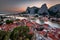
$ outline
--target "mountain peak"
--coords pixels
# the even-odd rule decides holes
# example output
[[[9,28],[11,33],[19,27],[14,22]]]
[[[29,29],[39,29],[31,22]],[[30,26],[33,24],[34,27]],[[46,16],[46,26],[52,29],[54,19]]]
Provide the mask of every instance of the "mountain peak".
[[[48,5],[44,4],[40,7],[43,8],[47,8],[47,6]]]
[[[46,6],[46,2],[45,4],[42,5],[45,6]]]
[[[43,4],[39,10],[38,13],[44,15],[49,15],[48,9],[46,4]]]

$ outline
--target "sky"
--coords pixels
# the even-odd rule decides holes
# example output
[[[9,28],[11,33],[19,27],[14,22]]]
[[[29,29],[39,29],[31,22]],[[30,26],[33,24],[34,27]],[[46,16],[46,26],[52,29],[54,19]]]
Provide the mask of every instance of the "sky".
[[[59,4],[60,4],[60,0],[0,0],[0,12],[9,13],[16,13],[25,11],[27,7],[31,7],[35,6],[40,8],[42,4],[46,3],[48,7],[49,8],[54,5]]]

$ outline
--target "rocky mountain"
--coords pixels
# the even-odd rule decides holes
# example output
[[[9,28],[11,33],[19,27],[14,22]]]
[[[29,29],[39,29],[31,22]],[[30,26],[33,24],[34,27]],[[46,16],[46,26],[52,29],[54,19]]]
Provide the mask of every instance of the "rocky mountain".
[[[30,7],[27,7],[26,12],[26,13],[30,13]]]
[[[34,14],[37,13],[37,12],[39,8],[38,8],[34,6],[32,7],[28,7],[26,11],[26,12],[30,14]]]
[[[55,13],[58,12],[60,12],[60,4],[57,4],[49,8],[49,10]]]
[[[45,4],[44,4],[40,7],[42,8],[34,7],[36,6],[32,7],[27,7],[26,11],[24,12],[28,14],[34,14],[32,15],[36,14],[46,16],[44,15],[49,15],[55,17],[59,17],[60,19],[60,4],[57,4],[53,6],[48,9],[47,5]]]
[[[46,5],[47,4],[43,4],[39,10],[38,13],[44,15],[49,15],[48,9]]]
[[[54,16],[55,17],[60,17],[60,4],[57,4],[49,8],[50,15]]]
[[[47,4],[43,4],[41,8],[38,8],[34,6],[35,7],[28,7],[26,11],[26,12],[30,14],[34,14],[45,15],[49,15],[48,9],[46,5]]]

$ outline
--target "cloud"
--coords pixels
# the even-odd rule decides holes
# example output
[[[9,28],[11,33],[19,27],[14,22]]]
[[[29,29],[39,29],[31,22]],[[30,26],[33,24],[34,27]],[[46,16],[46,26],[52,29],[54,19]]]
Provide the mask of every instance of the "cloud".
[[[17,8],[17,10],[18,10],[24,7],[25,8],[29,6],[39,6],[40,8],[41,4],[47,3],[49,7],[49,4],[51,6],[52,5],[59,4],[60,2],[60,0],[0,0],[0,11],[7,11],[9,7],[10,9],[11,7],[10,13],[12,9],[14,11],[16,10],[12,8]]]

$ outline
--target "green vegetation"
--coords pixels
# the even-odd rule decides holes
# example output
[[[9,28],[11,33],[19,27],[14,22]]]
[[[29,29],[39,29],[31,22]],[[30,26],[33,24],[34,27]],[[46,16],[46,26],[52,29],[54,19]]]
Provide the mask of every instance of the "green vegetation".
[[[14,40],[26,40],[28,38],[30,40],[32,39],[30,38],[34,35],[29,35],[28,32],[29,32],[29,28],[26,26],[22,26],[24,27],[18,27],[13,30],[11,36],[12,34],[11,39]]]
[[[28,34],[29,30],[30,29],[26,26],[21,26],[23,27],[16,27],[15,30],[14,28],[12,32],[10,31],[5,32],[7,31],[1,31],[0,29],[0,40],[10,40],[8,39],[15,40],[31,40],[31,39],[33,35],[34,34]]]
[[[9,31],[7,32],[6,33],[6,34],[3,39],[4,40],[9,40],[10,38],[11,32]]]
[[[14,22],[11,20],[6,20],[6,24],[9,24]]]
[[[0,29],[0,40],[3,40],[6,34],[6,32],[5,31],[1,31]]]

